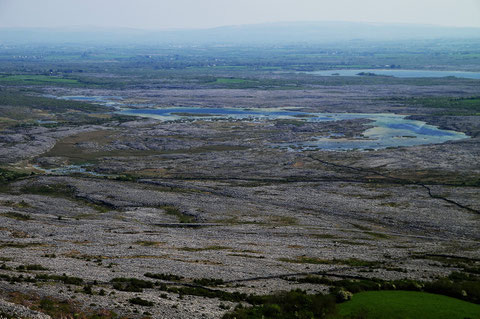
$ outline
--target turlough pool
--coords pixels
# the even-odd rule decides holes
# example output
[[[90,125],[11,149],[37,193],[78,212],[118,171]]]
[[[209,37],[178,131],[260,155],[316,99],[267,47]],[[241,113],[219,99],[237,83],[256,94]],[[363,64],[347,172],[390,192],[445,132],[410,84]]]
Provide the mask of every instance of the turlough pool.
[[[152,118],[165,121],[178,120],[214,120],[223,119],[256,121],[260,120],[293,119],[311,122],[340,121],[344,120],[367,119],[373,121],[368,123],[362,135],[354,138],[347,138],[337,134],[315,136],[308,141],[291,143],[285,143],[275,146],[292,150],[313,150],[318,149],[327,150],[380,149],[389,147],[410,146],[429,144],[435,144],[469,138],[465,133],[441,129],[435,126],[426,124],[425,122],[408,119],[403,115],[394,114],[356,113],[321,113],[305,112],[292,108],[273,108],[263,109],[227,108],[172,107],[166,108],[125,109],[117,113],[121,114]]]

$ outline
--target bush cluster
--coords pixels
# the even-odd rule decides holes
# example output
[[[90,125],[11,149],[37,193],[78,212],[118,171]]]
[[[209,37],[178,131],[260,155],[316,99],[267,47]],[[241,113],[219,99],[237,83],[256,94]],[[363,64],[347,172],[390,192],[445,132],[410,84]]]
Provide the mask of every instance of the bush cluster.
[[[153,288],[153,284],[152,282],[134,278],[115,278],[111,280],[111,282],[113,284],[113,288],[121,291],[132,292],[142,292],[143,290],[144,289]]]
[[[267,296],[258,296],[258,305],[246,308],[242,306],[237,306],[233,312],[224,315],[222,319],[267,319],[271,318],[280,319],[288,319],[301,318],[305,319],[316,318],[325,318],[336,313],[336,306],[335,297],[331,295],[326,295],[320,294],[310,295],[301,290],[295,290]]]

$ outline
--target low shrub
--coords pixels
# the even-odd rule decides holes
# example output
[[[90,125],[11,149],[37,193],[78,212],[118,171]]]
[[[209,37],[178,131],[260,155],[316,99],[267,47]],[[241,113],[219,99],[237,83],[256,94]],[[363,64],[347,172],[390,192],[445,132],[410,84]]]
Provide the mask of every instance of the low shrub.
[[[198,285],[205,286],[216,286],[224,284],[224,282],[222,279],[206,278],[202,278],[198,279],[194,279],[193,282]]]
[[[168,281],[180,281],[184,279],[184,278],[185,277],[171,274],[161,274],[147,273],[143,276],[155,279],[163,280]]]
[[[337,310],[336,309],[335,297],[331,295],[315,294],[317,295],[310,295],[301,290],[294,290],[289,292],[285,292],[273,295],[263,296],[259,296],[257,301],[262,303],[249,307],[239,306],[233,311],[224,315],[222,319],[266,319],[273,318],[277,319],[310,318],[326,318],[335,314]]]
[[[132,304],[143,306],[145,306],[149,307],[154,306],[154,303],[143,299],[139,297],[136,297],[128,300]]]
[[[16,270],[23,271],[41,271],[48,270],[48,268],[46,268],[40,265],[36,264],[31,264],[33,265],[21,265],[16,268]]]
[[[149,288],[153,288],[154,286],[152,282],[134,278],[115,278],[111,280],[111,282],[113,284],[113,288],[117,290],[131,292],[142,292],[144,288],[145,289]]]

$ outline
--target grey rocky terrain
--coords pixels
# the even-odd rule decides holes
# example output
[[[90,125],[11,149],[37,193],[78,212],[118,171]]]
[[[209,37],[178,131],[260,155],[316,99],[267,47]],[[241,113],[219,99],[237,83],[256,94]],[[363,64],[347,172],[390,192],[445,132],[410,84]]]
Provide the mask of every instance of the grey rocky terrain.
[[[126,318],[219,318],[238,303],[216,297],[180,293],[164,287],[194,287],[231,293],[262,294],[299,288],[309,291],[327,291],[329,287],[286,280],[287,276],[321,274],[334,278],[364,278],[432,280],[458,269],[440,258],[464,258],[476,261],[480,260],[480,139],[479,116],[435,116],[432,110],[383,100],[394,96],[469,95],[478,93],[478,87],[468,86],[453,89],[439,86],[410,87],[373,85],[369,88],[348,86],[338,89],[323,87],[295,91],[225,90],[133,90],[122,92],[125,98],[160,106],[263,107],[287,106],[322,112],[402,113],[443,128],[465,132],[472,138],[448,143],[364,151],[291,151],[275,147],[276,143],[308,140],[320,134],[341,133],[351,138],[361,135],[372,124],[365,120],[296,124],[277,121],[163,121],[132,117],[127,120],[53,127],[13,127],[0,131],[0,160],[3,165],[29,173],[3,187],[0,195],[0,311],[27,318],[48,318],[44,315],[11,303],[31,305],[43,297],[70,301],[84,310],[111,310]],[[57,95],[119,95],[107,90],[54,88],[46,92]],[[153,285],[130,291],[114,278],[135,278]],[[83,167],[82,171],[48,170],[70,166]],[[132,303],[134,297],[153,302],[149,306]]]

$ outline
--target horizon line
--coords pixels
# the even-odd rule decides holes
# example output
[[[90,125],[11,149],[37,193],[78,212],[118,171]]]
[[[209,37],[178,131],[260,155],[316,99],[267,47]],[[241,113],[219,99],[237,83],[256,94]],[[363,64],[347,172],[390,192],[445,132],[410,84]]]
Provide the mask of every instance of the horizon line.
[[[49,29],[51,30],[58,29],[124,29],[142,31],[178,31],[201,30],[208,30],[221,28],[234,27],[259,26],[263,25],[284,24],[316,23],[337,23],[375,25],[415,26],[422,27],[448,28],[463,29],[480,29],[480,26],[459,26],[451,25],[429,24],[402,22],[390,22],[368,21],[356,21],[334,20],[294,20],[290,21],[284,20],[285,21],[265,22],[238,24],[230,24],[206,27],[175,27],[153,28],[148,28],[124,26],[110,26],[88,25],[74,25],[52,26],[4,26],[0,25],[0,29]]]

